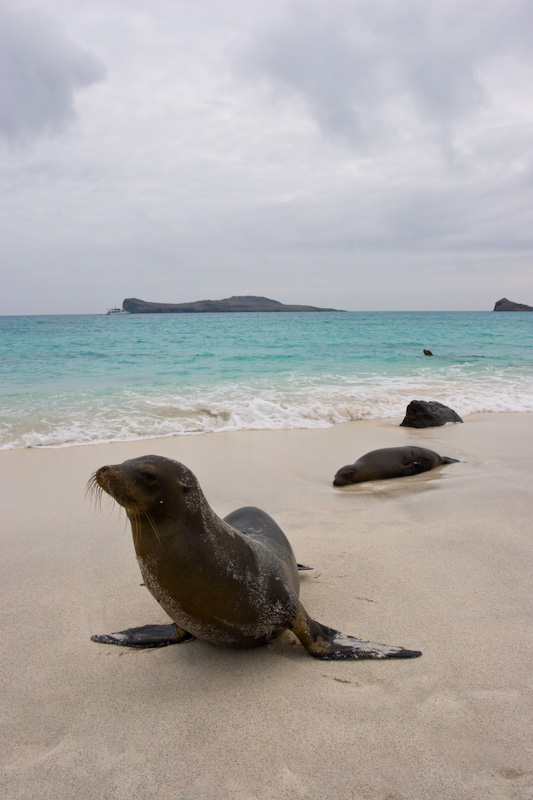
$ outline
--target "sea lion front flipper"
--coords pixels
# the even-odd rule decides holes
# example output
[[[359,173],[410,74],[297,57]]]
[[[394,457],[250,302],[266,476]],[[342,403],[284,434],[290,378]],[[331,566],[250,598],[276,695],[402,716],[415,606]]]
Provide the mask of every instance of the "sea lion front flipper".
[[[419,474],[423,472],[431,470],[431,466],[426,462],[414,461],[409,463],[402,466],[401,471],[401,476],[409,476]]]
[[[309,617],[301,607],[291,629],[313,657],[324,660],[351,660],[397,658],[413,658],[423,655],[420,651],[407,650],[400,646],[393,646],[361,640],[344,634],[321,624]]]
[[[181,643],[196,638],[183,629],[173,623],[166,625],[147,625],[109,634],[97,635],[91,636],[91,640],[99,643],[110,644],[129,647],[150,648],[161,647]]]

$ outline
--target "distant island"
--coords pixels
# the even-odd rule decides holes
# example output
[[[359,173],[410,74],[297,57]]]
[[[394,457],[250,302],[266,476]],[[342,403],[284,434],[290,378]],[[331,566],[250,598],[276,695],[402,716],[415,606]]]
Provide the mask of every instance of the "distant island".
[[[533,312],[533,307],[524,304],[516,303],[507,299],[508,298],[503,298],[496,302],[493,311],[508,312],[508,311],[517,312]]]
[[[268,298],[255,296],[234,296],[220,300],[203,300],[194,302],[177,304],[148,302],[135,298],[128,298],[123,301],[123,310],[133,314],[148,313],[220,313],[243,312],[335,312],[341,310],[337,309],[300,305],[287,305]]]

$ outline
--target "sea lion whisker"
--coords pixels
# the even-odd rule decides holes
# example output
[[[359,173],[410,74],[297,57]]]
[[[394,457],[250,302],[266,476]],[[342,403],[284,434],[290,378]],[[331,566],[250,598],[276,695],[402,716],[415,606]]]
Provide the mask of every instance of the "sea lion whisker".
[[[85,498],[89,497],[91,500],[97,486],[96,481],[96,473],[93,473],[87,482],[85,489]]]
[[[133,504],[128,508],[127,516],[131,524],[132,532],[134,543],[136,549],[140,538],[140,534],[141,522],[140,513],[137,504]]]
[[[85,499],[89,499],[89,501],[93,504],[95,508],[101,509],[101,504],[102,496],[104,491],[102,487],[98,484],[96,477],[96,471],[90,478],[86,485],[85,494]]]
[[[149,513],[146,510],[143,512],[153,531],[159,543],[162,547],[164,547],[163,543],[161,540],[157,526],[155,522]]]
[[[132,533],[134,544],[136,550],[139,542],[139,528],[137,524],[134,525],[132,521]]]

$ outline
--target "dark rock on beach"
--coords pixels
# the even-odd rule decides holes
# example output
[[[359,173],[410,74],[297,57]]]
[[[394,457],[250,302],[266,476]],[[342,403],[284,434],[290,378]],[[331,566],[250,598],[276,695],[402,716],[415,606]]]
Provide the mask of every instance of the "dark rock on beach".
[[[502,299],[496,302],[493,311],[508,312],[506,311],[521,312],[533,312],[533,307],[528,305],[518,303],[511,301],[506,298],[502,298]]]
[[[123,310],[133,313],[214,313],[249,312],[316,312],[339,311],[338,309],[299,305],[287,305],[265,297],[249,296],[234,296],[220,300],[205,300],[187,303],[174,304],[168,303],[158,303],[145,301],[135,298],[128,298],[123,301]]]
[[[435,427],[444,425],[448,422],[464,422],[457,413],[448,407],[436,401],[428,401],[412,400],[407,407],[405,417],[400,426],[415,428]]]

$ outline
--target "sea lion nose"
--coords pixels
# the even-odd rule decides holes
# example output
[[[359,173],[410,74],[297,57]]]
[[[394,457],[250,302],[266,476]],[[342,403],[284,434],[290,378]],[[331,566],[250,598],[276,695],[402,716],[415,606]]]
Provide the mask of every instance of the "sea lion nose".
[[[105,465],[106,466],[103,466],[97,470],[97,475],[100,476],[104,473],[109,470],[109,466]]]

